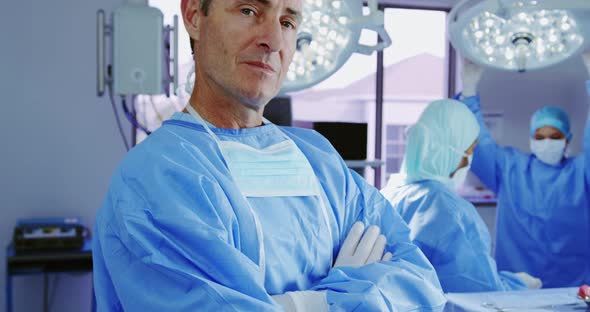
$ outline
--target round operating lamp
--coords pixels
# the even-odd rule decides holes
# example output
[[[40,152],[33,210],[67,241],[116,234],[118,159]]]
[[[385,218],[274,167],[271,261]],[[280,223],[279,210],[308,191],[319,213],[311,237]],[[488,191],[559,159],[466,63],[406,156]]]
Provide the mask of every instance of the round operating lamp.
[[[350,57],[355,52],[369,55],[375,51],[384,49],[392,43],[384,27],[384,17],[383,12],[378,10],[377,0],[368,0],[369,14],[363,14],[363,1],[357,0],[305,0],[303,7],[303,20],[300,26],[297,41],[297,49],[282,87],[281,93],[301,90],[317,84],[330,76],[339,69]],[[375,31],[382,40],[375,45],[371,46],[359,44],[360,34],[363,29]]]
[[[524,71],[546,67],[563,61],[583,50],[588,48],[590,39],[590,0],[529,0],[525,1],[505,0],[464,0],[455,6],[451,11],[448,18],[448,31],[450,40],[454,47],[465,57],[481,65],[508,70]]]

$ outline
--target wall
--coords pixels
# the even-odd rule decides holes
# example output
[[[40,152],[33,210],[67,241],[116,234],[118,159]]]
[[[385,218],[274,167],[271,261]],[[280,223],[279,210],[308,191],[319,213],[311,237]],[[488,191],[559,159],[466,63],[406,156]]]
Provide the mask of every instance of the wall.
[[[124,154],[124,148],[116,127],[112,109],[107,99],[96,97],[96,10],[103,7],[109,13],[121,0],[84,1],[76,0],[58,0],[48,1],[21,0],[17,1],[4,1],[0,7],[0,24],[2,31],[0,66],[2,101],[0,116],[0,251],[0,267],[5,268],[5,247],[10,241],[17,218],[71,216],[79,216],[90,226],[105,193],[112,172]],[[50,290],[55,293],[51,311],[89,311],[91,288],[90,274],[77,275],[61,274],[57,280],[57,288]],[[38,276],[14,277],[13,288],[14,311],[42,311],[42,277]],[[0,312],[5,310],[5,269],[0,271]],[[125,128],[129,129],[128,123],[123,121]],[[49,281],[55,281],[52,275]]]

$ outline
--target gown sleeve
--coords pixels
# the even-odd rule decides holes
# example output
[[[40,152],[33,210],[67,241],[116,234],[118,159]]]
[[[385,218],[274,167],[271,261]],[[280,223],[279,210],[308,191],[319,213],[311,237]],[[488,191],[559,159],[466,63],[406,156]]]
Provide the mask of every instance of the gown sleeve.
[[[486,186],[491,190],[497,194],[501,181],[502,170],[505,166],[505,152],[503,148],[497,144],[490,134],[489,130],[485,124],[480,108],[480,100],[478,95],[460,99],[474,114],[480,126],[480,132],[477,145],[474,152],[474,156],[471,169]]]
[[[442,191],[432,191],[433,197],[425,203],[421,203],[409,222],[412,232],[413,239],[424,252],[436,269],[441,284],[445,292],[474,292],[520,290],[525,289],[526,285],[510,272],[499,273],[496,263],[490,254],[489,234],[484,236],[480,233],[488,233],[482,222],[470,219],[470,214],[461,215],[461,211],[470,211],[475,207],[463,206],[472,204],[453,196],[435,196]]]
[[[206,179],[191,182],[183,177],[176,177],[177,184],[168,184],[157,181],[142,182],[137,179],[127,179],[120,173],[115,178],[97,220],[94,239],[95,281],[97,304],[100,311],[282,311],[265,291],[262,275],[256,262],[242,252],[237,234],[239,227],[229,201],[218,185]],[[209,198],[221,199],[213,202]]]
[[[379,226],[383,235],[387,238],[386,251],[392,252],[393,256],[392,260],[373,263],[358,268],[346,267],[339,267],[331,269],[328,275],[315,286],[314,290],[327,290],[327,299],[331,311],[442,311],[446,301],[443,294],[435,271],[422,252],[409,240],[409,229],[401,217],[377,189],[367,183],[364,179],[354,172],[350,171],[348,175],[347,195],[344,217],[342,221],[343,233],[347,233],[356,221],[361,221],[367,224]],[[342,235],[339,241],[341,245],[347,235]]]

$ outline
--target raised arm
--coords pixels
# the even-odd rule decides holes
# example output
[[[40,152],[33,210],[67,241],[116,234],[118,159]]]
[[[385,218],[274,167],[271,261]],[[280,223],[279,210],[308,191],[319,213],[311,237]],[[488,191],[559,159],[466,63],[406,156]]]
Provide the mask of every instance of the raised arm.
[[[477,86],[481,78],[483,72],[483,68],[466,59],[463,59],[462,77],[463,81],[463,91],[458,99],[464,103],[473,113],[476,117],[480,125],[479,143],[476,148],[471,169],[488,188],[495,192],[498,191],[501,173],[502,159],[502,149],[494,140],[485,124],[483,116],[480,109],[480,101],[477,92]]]
[[[348,233],[355,222],[360,221],[364,223],[379,226],[387,241],[386,250],[393,254],[393,259],[381,261],[358,267],[348,266],[340,266],[332,268],[327,276],[313,288],[317,290],[327,290],[327,302],[339,311],[440,311],[444,308],[445,300],[435,271],[421,251],[409,240],[409,229],[396,211],[380,193],[357,174],[351,171],[348,175],[349,182],[346,187],[346,206],[339,214],[339,221],[342,233]]]

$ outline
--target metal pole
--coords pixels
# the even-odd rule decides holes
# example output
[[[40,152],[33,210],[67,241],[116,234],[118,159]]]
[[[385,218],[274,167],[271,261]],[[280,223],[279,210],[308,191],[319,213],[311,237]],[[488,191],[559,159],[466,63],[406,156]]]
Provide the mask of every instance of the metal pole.
[[[382,143],[383,117],[383,86],[384,82],[383,79],[384,73],[383,64],[384,64],[383,60],[384,56],[383,51],[378,51],[377,56],[377,71],[376,75],[377,79],[376,84],[376,102],[375,131],[375,160],[382,160]],[[376,188],[380,189],[381,185],[383,166],[375,166],[375,179],[374,184]]]

